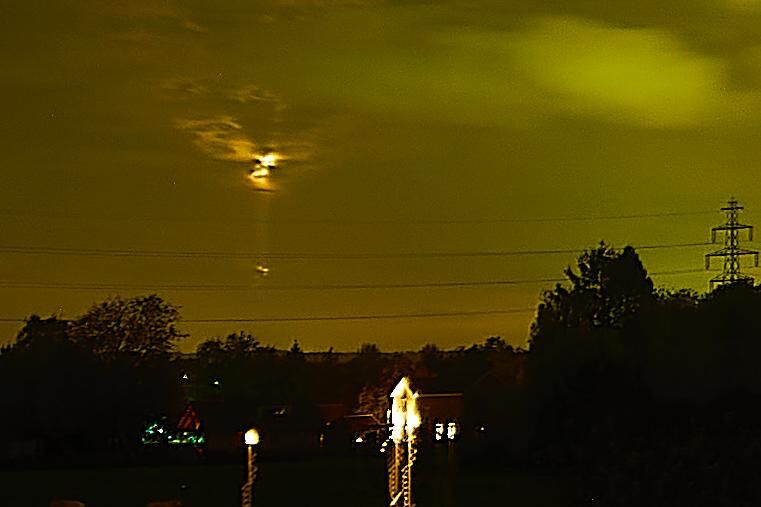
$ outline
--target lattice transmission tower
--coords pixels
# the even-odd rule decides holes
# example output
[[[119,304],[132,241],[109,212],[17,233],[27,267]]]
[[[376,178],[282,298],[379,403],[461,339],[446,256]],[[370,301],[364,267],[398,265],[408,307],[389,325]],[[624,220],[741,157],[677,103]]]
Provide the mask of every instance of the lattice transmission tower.
[[[720,208],[726,215],[726,223],[712,228],[711,242],[716,243],[717,232],[724,232],[724,248],[705,255],[706,269],[710,268],[711,257],[722,257],[724,261],[723,272],[710,280],[711,290],[716,285],[740,282],[749,283],[753,282],[752,276],[741,273],[741,256],[754,255],[755,266],[759,267],[759,251],[740,248],[740,230],[748,230],[749,241],[753,241],[753,226],[739,223],[739,212],[745,208],[739,205],[733,196],[728,202],[728,206]]]

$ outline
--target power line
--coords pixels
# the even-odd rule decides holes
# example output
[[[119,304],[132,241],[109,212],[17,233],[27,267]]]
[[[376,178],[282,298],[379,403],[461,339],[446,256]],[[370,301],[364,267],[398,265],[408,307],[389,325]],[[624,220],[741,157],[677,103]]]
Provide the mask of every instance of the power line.
[[[254,290],[273,291],[344,290],[391,289],[445,288],[522,285],[563,282],[568,279],[560,277],[553,278],[539,278],[533,279],[462,281],[407,283],[366,284],[330,284],[288,285],[204,284],[112,284],[23,282],[15,281],[0,280],[0,288],[58,289],[75,290],[157,290],[180,291],[241,291]],[[652,276],[664,276],[697,273],[703,273],[704,269],[683,269],[648,273]]]
[[[180,319],[178,323],[255,323],[288,322],[335,321],[351,321],[384,320],[430,318],[438,318],[466,316],[501,315],[505,314],[528,313],[535,312],[537,308],[511,308],[513,309],[493,310],[458,311],[446,312],[414,313],[376,314],[354,315],[339,315],[276,317],[250,318],[221,318],[199,319]],[[26,322],[26,319],[10,318],[0,318],[0,322],[21,323]]]
[[[245,223],[263,223],[281,226],[286,225],[332,225],[341,226],[364,225],[447,225],[472,224],[527,223],[577,222],[623,220],[709,215],[715,215],[715,211],[685,211],[600,215],[515,218],[473,218],[451,219],[394,219],[372,220],[316,219],[271,220],[251,219],[245,219],[238,217],[142,217],[138,216],[126,217],[105,217],[101,215],[95,216],[34,213],[22,213],[11,210],[0,210],[0,217],[6,216],[47,219],[96,220],[127,221],[202,222]]]
[[[220,318],[198,319],[181,319],[179,323],[192,323],[196,324],[211,323],[261,323],[327,321],[354,321],[385,320],[452,317],[462,316],[501,315],[536,312],[536,308],[510,308],[512,309],[440,312],[416,313],[373,314],[359,315],[339,315],[276,317],[250,318]],[[700,272],[704,270],[692,269],[684,269],[650,273],[654,275],[686,274]],[[0,318],[0,323],[24,323],[27,319],[19,318]],[[565,279],[543,279],[535,281],[566,281]],[[534,281],[524,280],[528,283]]]
[[[247,285],[181,284],[107,284],[93,283],[39,282],[0,281],[0,288],[58,289],[77,290],[148,290],[193,291],[240,291],[253,289],[258,287],[251,285]]]
[[[512,308],[514,309],[473,311],[440,312],[430,313],[408,313],[384,314],[333,316],[278,317],[266,318],[236,318],[214,319],[193,319],[181,320],[180,322],[192,323],[249,322],[259,323],[274,322],[320,321],[341,321],[364,320],[385,320],[415,318],[438,318],[443,317],[466,316],[494,315],[535,312],[537,308]]]
[[[333,259],[337,260],[356,259],[424,258],[488,257],[525,256],[538,255],[577,254],[584,248],[562,249],[468,251],[452,252],[395,252],[373,253],[319,253],[315,252],[303,253],[214,251],[180,251],[129,249],[104,249],[0,245],[0,253],[19,254],[93,256],[173,258],[248,258],[253,259],[262,258],[282,260]],[[711,245],[701,241],[700,243],[682,243],[645,245],[633,246],[639,250],[685,248]]]

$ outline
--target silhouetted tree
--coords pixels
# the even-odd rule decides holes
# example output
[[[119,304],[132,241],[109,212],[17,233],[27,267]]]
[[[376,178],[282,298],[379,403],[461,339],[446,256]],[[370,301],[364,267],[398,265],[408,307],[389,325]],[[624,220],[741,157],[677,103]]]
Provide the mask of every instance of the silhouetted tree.
[[[298,340],[294,340],[293,344],[289,350],[289,356],[293,358],[303,358],[303,352],[298,342]]]
[[[51,349],[57,347],[63,346],[69,342],[67,330],[68,328],[68,322],[51,316],[50,318],[44,319],[36,315],[31,315],[25,322],[24,326],[19,332],[16,338],[15,346],[20,349],[40,348]]]
[[[139,444],[139,435],[147,421],[164,414],[177,403],[182,394],[179,376],[172,363],[172,354],[178,341],[187,336],[179,331],[176,326],[179,319],[179,309],[156,295],[128,298],[114,297],[93,306],[82,316],[71,323],[68,333],[72,342],[92,352],[100,361],[98,377],[99,407],[105,418],[101,425],[111,431],[110,441],[122,452],[132,454]]]
[[[633,422],[636,418],[636,407],[645,394],[640,371],[645,341],[643,334],[644,317],[657,301],[653,286],[636,252],[629,246],[618,252],[602,243],[597,248],[584,252],[578,259],[577,272],[570,268],[565,270],[570,286],[557,284],[554,290],[545,292],[531,330],[530,347],[527,369],[531,401],[535,410],[537,437],[556,460],[589,459],[590,449],[612,429],[609,422],[622,413],[627,413]]]
[[[168,354],[174,351],[177,342],[187,336],[179,331],[176,326],[179,319],[179,308],[166,302],[156,294],[126,299],[117,296],[91,307],[87,313],[72,323],[69,332],[73,341],[83,344],[99,356],[107,358],[122,354],[128,354],[138,359],[143,359]]]
[[[98,368],[94,357],[88,350],[73,343],[68,337],[66,321],[53,317],[44,319],[34,315],[28,318],[17,336],[15,344],[0,356],[0,411],[4,414],[0,421],[3,435],[26,439],[35,439],[43,443],[44,451],[49,455],[72,454],[99,433],[97,427],[88,432],[88,427],[99,420],[100,409],[99,400]]]

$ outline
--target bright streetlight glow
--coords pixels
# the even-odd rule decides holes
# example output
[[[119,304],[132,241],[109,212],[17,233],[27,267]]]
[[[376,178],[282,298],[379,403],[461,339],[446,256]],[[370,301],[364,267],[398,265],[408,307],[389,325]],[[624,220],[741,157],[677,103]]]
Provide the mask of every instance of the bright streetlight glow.
[[[252,428],[245,432],[244,438],[245,444],[250,446],[257,445],[260,440],[259,434],[257,430]]]

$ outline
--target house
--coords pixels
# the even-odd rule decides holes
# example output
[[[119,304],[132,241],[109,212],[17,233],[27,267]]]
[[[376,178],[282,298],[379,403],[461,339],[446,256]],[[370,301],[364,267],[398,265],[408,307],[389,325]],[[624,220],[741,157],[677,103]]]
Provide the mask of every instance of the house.
[[[419,430],[419,442],[432,443],[455,440],[460,436],[464,410],[463,393],[431,393],[429,394],[419,394],[417,400],[417,406],[420,413],[421,423]]]

